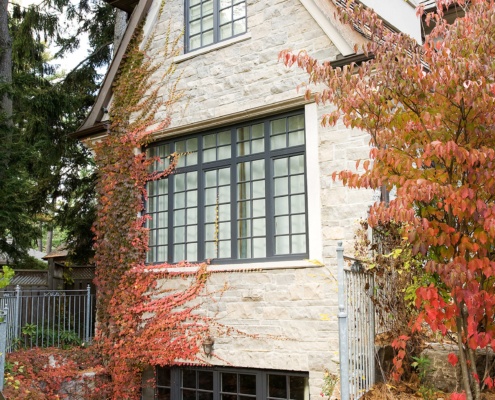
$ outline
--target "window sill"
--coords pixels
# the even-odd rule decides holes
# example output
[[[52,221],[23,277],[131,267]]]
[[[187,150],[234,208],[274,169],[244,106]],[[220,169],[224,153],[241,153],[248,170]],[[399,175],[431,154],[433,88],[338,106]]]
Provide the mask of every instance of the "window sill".
[[[246,33],[232,38],[224,41],[219,42],[209,46],[193,51],[187,53],[173,58],[172,62],[177,64],[200,55],[226,47],[236,43],[251,39],[251,32]]]
[[[278,261],[264,262],[244,263],[240,264],[210,265],[208,267],[208,272],[224,272],[247,271],[275,270],[282,269],[318,268],[324,265],[324,264],[317,260],[306,260]],[[197,271],[198,267],[167,267],[153,266],[149,265],[148,270],[150,272],[165,272],[184,273],[193,273]]]

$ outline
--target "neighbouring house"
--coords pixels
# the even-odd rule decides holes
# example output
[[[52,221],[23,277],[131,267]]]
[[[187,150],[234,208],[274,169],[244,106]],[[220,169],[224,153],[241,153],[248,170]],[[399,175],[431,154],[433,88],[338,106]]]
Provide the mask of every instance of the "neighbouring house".
[[[75,265],[67,263],[68,251],[63,249],[55,250],[47,254],[38,251],[34,249],[29,249],[27,254],[31,257],[46,264],[46,268],[42,269],[28,269],[24,268],[20,269],[15,269],[15,274],[10,283],[4,290],[13,291],[18,286],[24,291],[53,290],[86,290],[89,284],[91,287],[91,293],[95,294],[95,287],[93,283],[95,269],[94,265]],[[0,258],[0,265],[9,265],[9,260]]]
[[[19,269],[15,269],[15,274],[10,283],[4,290],[13,290],[18,286],[25,290],[41,290],[49,288],[49,275],[48,266],[44,259],[46,253],[33,249],[28,249],[27,253],[29,258],[27,262],[29,266]],[[0,266],[7,265],[13,266],[12,261],[4,254],[0,254]],[[44,263],[47,268],[42,268]]]
[[[48,262],[49,278],[49,289],[82,290],[86,290],[89,284],[91,288],[91,293],[95,294],[95,287],[93,283],[93,280],[95,276],[95,265],[78,265],[68,262],[68,251],[62,248],[54,250],[42,258]]]
[[[105,134],[107,110],[111,106],[112,84],[134,29],[145,19],[144,36],[157,29],[148,53],[158,63],[174,63],[182,77],[178,87],[187,91],[183,103],[177,104],[169,127],[155,135],[149,147],[151,154],[164,158],[175,151],[188,153],[173,176],[150,184],[147,211],[152,217],[150,249],[147,259],[148,263],[213,260],[209,289],[213,291],[228,283],[228,289],[215,304],[208,304],[221,323],[258,337],[242,336],[214,337],[213,356],[205,359],[211,367],[164,367],[157,370],[156,393],[144,391],[143,398],[174,399],[272,399],[320,399],[325,371],[337,372],[338,352],[336,260],[337,240],[344,240],[350,253],[357,221],[366,216],[368,206],[381,195],[368,191],[352,191],[331,180],[331,172],[354,167],[356,160],[369,157],[368,137],[360,131],[347,129],[341,122],[334,127],[322,127],[320,120],[326,109],[305,98],[295,87],[308,79],[302,71],[286,69],[278,59],[279,51],[286,49],[304,49],[313,56],[340,65],[365,59],[364,54],[356,54],[353,49],[367,38],[336,20],[334,13],[342,0],[166,0],[159,19],[160,0],[116,0],[108,3],[129,13],[128,26],[93,109],[75,136],[86,142]],[[367,0],[365,4],[376,7],[391,28],[407,31],[421,42],[421,27],[415,16],[415,2],[399,0],[384,2]],[[160,60],[160,49],[166,40],[164,31],[170,22],[172,36],[183,33],[183,53],[172,60]]]

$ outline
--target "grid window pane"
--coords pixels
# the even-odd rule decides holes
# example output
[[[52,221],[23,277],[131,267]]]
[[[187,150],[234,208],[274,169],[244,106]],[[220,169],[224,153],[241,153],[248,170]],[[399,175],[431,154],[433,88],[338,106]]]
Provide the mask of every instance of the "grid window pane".
[[[224,24],[231,21],[232,19],[232,12],[231,8],[228,8],[221,11],[220,12],[220,24]]]
[[[186,388],[196,388],[196,372],[192,370],[184,370],[182,374],[182,386]]]
[[[238,20],[234,21],[234,25],[233,34],[234,36],[239,35],[245,32],[246,28],[246,20],[244,19],[240,19],[242,20]]]
[[[189,27],[189,31],[191,35],[194,35],[200,32],[201,30],[201,22],[200,20],[196,20],[196,21],[191,22]]]
[[[268,375],[268,391],[269,397],[279,398],[286,399],[287,397],[287,379],[285,375]]]
[[[171,398],[170,389],[168,388],[157,388],[157,392],[156,399],[159,400],[170,400]]]
[[[247,9],[245,0],[236,1],[228,0],[186,0],[186,8],[188,11],[186,14],[186,51],[190,51],[245,33],[247,29]]]
[[[189,49],[192,50],[196,49],[200,47],[201,47],[201,36],[199,35],[195,36],[190,37],[189,42]]]
[[[232,37],[232,23],[228,23],[224,25],[221,25],[220,28],[220,39],[222,40]]]
[[[222,392],[232,392],[237,393],[237,374],[231,373],[225,373],[223,374],[222,375]]]
[[[189,20],[192,21],[200,17],[201,15],[201,5],[198,4],[198,5],[189,8]]]
[[[213,29],[213,16],[210,15],[210,16],[203,18],[202,23],[202,29],[205,31],[209,31]]]
[[[214,42],[213,31],[208,31],[202,34],[202,45],[205,46],[213,43]]]
[[[211,259],[221,262],[238,259],[268,259],[275,257],[299,258],[307,254],[307,235],[305,163],[304,147],[297,146],[291,149],[285,145],[279,149],[272,149],[272,141],[264,138],[280,136],[286,144],[291,133],[299,130],[304,124],[303,114],[291,113],[285,116],[203,133],[150,146],[148,155],[166,160],[170,157],[164,151],[183,152],[181,166],[169,177],[148,184],[149,197],[145,208],[151,219],[146,224],[150,236],[147,262],[175,262],[186,260],[191,262]],[[163,167],[155,162],[152,171]],[[255,142],[261,151],[253,152]],[[194,154],[195,158],[187,158]]]
[[[239,3],[233,7],[233,13],[234,19],[238,20],[245,17],[246,15],[246,8],[245,3]]]
[[[183,393],[182,400],[196,400],[196,393],[195,391],[187,390],[183,390],[182,393]]]
[[[263,238],[254,238],[253,241],[253,257],[256,258],[262,258],[266,257],[266,240]]]

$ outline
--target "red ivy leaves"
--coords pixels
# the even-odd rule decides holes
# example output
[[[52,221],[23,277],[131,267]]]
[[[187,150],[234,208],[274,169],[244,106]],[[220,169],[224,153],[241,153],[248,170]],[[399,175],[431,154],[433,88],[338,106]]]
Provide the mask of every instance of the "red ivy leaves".
[[[7,355],[6,360],[10,367],[6,375],[4,394],[7,399],[68,399],[76,397],[91,400],[100,400],[109,397],[109,388],[108,377],[102,364],[102,360],[95,348],[75,348],[68,350],[62,350],[57,348],[20,350]]]
[[[176,84],[167,85],[173,78],[174,67],[167,69],[167,75],[158,83],[149,79],[158,69],[138,46],[142,38],[141,34],[135,37],[114,87],[111,114],[111,124],[108,134],[93,146],[99,173],[98,189],[99,199],[98,215],[94,228],[96,239],[96,280],[98,300],[98,326],[96,341],[104,357],[108,372],[111,376],[112,399],[139,399],[140,393],[142,368],[147,365],[169,365],[179,360],[186,362],[196,361],[202,338],[206,335],[209,320],[196,312],[200,301],[196,301],[203,291],[208,276],[207,265],[197,265],[189,275],[173,273],[174,265],[155,265],[148,268],[144,263],[148,245],[148,230],[143,226],[147,218],[138,216],[143,212],[143,202],[147,197],[145,186],[148,181],[165,177],[173,171],[178,157],[172,157],[171,166],[161,173],[149,174],[149,166],[156,161],[135,150],[146,146],[153,134],[165,128],[170,122],[168,117],[158,120],[154,117],[161,106],[168,108],[182,95],[176,90]],[[188,287],[182,291],[163,289],[168,279],[184,279]],[[160,100],[159,93],[160,84],[171,88],[167,100]]]
[[[396,354],[392,361],[393,361],[393,368],[391,373],[392,377],[395,381],[399,381],[404,372],[404,360],[406,356],[406,350],[407,342],[411,337],[404,335],[402,335],[392,341],[392,346],[396,352]]]

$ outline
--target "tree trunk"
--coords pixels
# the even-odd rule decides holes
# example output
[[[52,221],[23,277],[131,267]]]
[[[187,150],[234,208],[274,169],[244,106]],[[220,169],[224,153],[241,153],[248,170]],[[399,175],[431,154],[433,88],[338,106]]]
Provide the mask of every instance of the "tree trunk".
[[[0,0],[0,82],[8,84],[12,84],[12,40],[9,33],[8,18],[8,0]],[[13,103],[9,94],[5,93],[0,97],[0,115],[6,119],[0,122],[5,123],[7,130],[0,137],[3,149],[2,154],[2,166],[0,169],[0,180],[4,179],[6,175],[10,160],[10,148],[12,137],[10,130],[12,123]]]
[[[470,368],[471,376],[473,376],[472,383],[473,390],[474,394],[474,398],[475,400],[479,400],[481,399],[481,395],[480,386],[479,380],[475,379],[474,376],[478,375],[476,365],[475,351],[470,348],[467,348],[468,358],[470,362]]]
[[[114,43],[113,54],[115,55],[123,36],[126,29],[127,23],[127,12],[117,9],[116,12],[115,20],[114,35]]]
[[[456,318],[457,334],[457,338],[459,353],[459,359],[462,375],[462,385],[466,392],[467,400],[473,400],[472,392],[471,391],[469,374],[467,366],[467,360],[463,345],[462,338],[463,325],[461,320],[461,316]]]
[[[476,351],[472,350],[466,343],[466,348],[467,358],[469,362],[469,367],[471,379],[471,387],[475,400],[480,400],[481,396],[479,378],[477,379],[474,377],[478,375],[477,372],[475,352]],[[467,327],[467,311],[464,307],[461,312],[462,319],[464,332],[465,332],[467,337],[468,328]]]
[[[10,84],[12,81],[12,40],[9,33],[8,24],[8,0],[0,0],[0,79],[4,82]],[[6,115],[9,120],[12,115],[12,100],[8,94],[4,94],[1,99],[1,111]]]
[[[47,236],[46,253],[48,254],[52,251],[53,233],[53,227],[51,227],[48,229]]]

